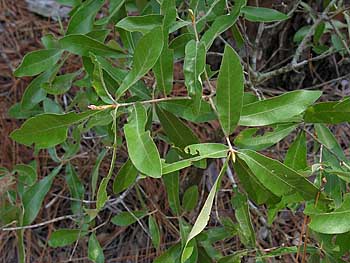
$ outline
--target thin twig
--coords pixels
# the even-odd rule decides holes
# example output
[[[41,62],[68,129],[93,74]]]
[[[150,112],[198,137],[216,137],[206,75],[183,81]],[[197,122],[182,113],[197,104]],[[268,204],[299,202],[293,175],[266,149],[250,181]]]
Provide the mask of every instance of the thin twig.
[[[143,104],[155,103],[160,102],[176,100],[190,100],[191,98],[187,96],[182,96],[184,97],[166,97],[162,98],[154,99],[143,101],[136,102],[122,103],[113,104],[101,105],[95,106],[97,105],[89,105],[89,109],[94,110],[103,110],[111,108],[124,107],[132,106],[138,103]]]
[[[333,51],[331,52],[327,52],[320,55],[316,57],[305,60],[301,62],[295,64],[291,63],[285,66],[275,70],[269,72],[263,73],[257,73],[253,74],[253,80],[255,84],[260,84],[274,77],[291,71],[300,68],[309,63],[313,61],[316,61],[321,60],[334,54],[335,52]]]
[[[299,58],[301,55],[301,54],[306,47],[307,44],[311,37],[314,35],[315,31],[319,24],[327,18],[327,16],[326,16],[330,8],[335,4],[337,0],[332,0],[324,10],[320,16],[314,23],[311,27],[308,32],[302,40],[298,47],[297,48],[292,61],[291,63],[293,67],[294,66],[298,63]]]
[[[40,227],[56,222],[68,219],[73,220],[74,220],[74,218],[79,216],[81,215],[67,215],[59,217],[46,221],[42,222],[37,224],[24,226],[14,227],[7,227],[0,229],[0,230],[5,231],[13,231],[25,229],[31,229]]]
[[[288,13],[287,16],[289,17],[293,16],[291,15],[296,11],[298,7],[301,2],[301,0],[298,0],[298,1]],[[282,23],[286,21],[284,20],[280,21],[279,21],[275,23],[265,26],[266,29],[270,29],[277,26]]]
[[[254,50],[253,55],[251,61],[253,70],[256,71],[257,67],[257,63],[259,50],[259,46],[260,40],[262,36],[265,26],[265,24],[264,23],[260,23],[258,28],[258,32],[257,32],[254,46]]]
[[[336,27],[331,19],[329,19],[329,22],[334,30],[335,30],[335,32],[340,39],[342,44],[346,50],[349,55],[350,55],[350,51],[349,47],[343,37],[342,34],[337,27],[337,25]]]

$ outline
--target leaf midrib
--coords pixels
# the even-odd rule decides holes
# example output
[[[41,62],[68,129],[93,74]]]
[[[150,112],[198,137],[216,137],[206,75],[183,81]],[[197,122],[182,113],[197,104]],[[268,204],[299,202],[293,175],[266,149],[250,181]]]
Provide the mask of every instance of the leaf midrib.
[[[296,192],[301,192],[305,194],[307,195],[305,196],[310,196],[312,195],[302,189],[295,186],[284,180],[283,179],[283,178],[274,173],[271,173],[269,169],[268,169],[253,158],[248,155],[241,152],[241,154],[245,155],[246,156],[252,161],[255,163],[264,170],[268,172],[268,174],[271,174],[272,176],[288,186],[294,189],[296,189]],[[305,178],[301,176],[300,176],[300,178]],[[308,181],[304,181],[307,183],[308,183]]]

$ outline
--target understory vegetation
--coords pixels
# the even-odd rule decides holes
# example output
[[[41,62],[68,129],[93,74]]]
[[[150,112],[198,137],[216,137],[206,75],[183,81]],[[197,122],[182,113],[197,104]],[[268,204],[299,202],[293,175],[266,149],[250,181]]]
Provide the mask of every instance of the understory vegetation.
[[[70,7],[69,19],[57,17],[58,31],[47,33],[41,37],[42,48],[27,52],[13,73],[16,78],[32,77],[23,94],[8,110],[9,118],[18,120],[18,126],[9,136],[12,142],[32,150],[32,155],[27,161],[0,168],[0,231],[2,235],[13,233],[17,248],[9,262],[153,262],[157,263],[306,262],[350,262],[350,163],[348,159],[349,135],[339,129],[347,130],[350,119],[349,61],[350,5],[345,1],[282,1],[210,0],[205,1],[149,0],[128,1],[122,0],[57,0],[60,4]],[[294,229],[286,228],[291,220]]]

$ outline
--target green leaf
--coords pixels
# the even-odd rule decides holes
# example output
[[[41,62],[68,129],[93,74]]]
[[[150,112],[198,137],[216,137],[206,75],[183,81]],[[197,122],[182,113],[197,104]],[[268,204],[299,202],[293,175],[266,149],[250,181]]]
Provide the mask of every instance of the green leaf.
[[[81,4],[79,8],[75,11],[74,15],[71,18],[67,28],[66,35],[77,34],[84,34],[90,32],[91,30],[92,32],[94,19],[99,10],[103,5],[104,4],[104,0],[89,0]]]
[[[173,163],[162,163],[162,173],[165,174],[171,173],[182,169],[191,166],[195,162],[205,159],[212,158],[223,158],[227,156],[229,150],[227,146],[222,144],[210,143],[204,143],[200,144],[196,144],[185,147],[185,152],[189,154],[198,155],[188,159],[181,160]]]
[[[7,113],[11,118],[20,119],[27,119],[43,112],[43,111],[39,105],[34,106],[32,109],[28,110],[22,109],[20,103],[15,103],[9,108]]]
[[[99,129],[98,125],[99,126],[108,126],[113,120],[113,118],[111,114],[111,110],[104,110],[106,111],[101,111],[95,115],[92,116],[84,125],[80,124],[79,127],[80,131],[82,132],[86,132],[95,127],[95,129]]]
[[[211,189],[209,194],[196,220],[194,225],[189,234],[181,257],[181,262],[184,263],[185,261],[188,257],[188,255],[186,255],[186,250],[188,245],[191,240],[203,231],[207,224],[210,218],[211,211],[215,196],[219,188],[222,176],[226,173],[228,162],[230,158],[227,158],[222,168],[221,169],[220,173]]]
[[[335,175],[342,179],[344,181],[348,183],[350,183],[350,172],[338,169],[327,168],[323,170],[326,172],[326,180],[329,174],[331,177],[335,177],[332,175]],[[340,187],[338,184],[336,187]],[[327,183],[329,183],[328,180]]]
[[[209,49],[216,38],[222,33],[231,27],[237,20],[239,16],[241,9],[245,4],[244,0],[243,1],[239,1],[235,2],[235,5],[233,9],[230,14],[217,17],[209,28],[203,35],[200,40],[205,46],[206,50],[210,50]]]
[[[164,17],[163,20],[164,47],[158,60],[154,66],[153,71],[155,75],[157,83],[157,89],[161,91],[165,96],[171,92],[173,85],[174,50],[168,48],[167,42],[170,25],[175,22],[176,18],[176,7],[175,0],[166,0],[161,2],[161,12]]]
[[[118,89],[116,93],[116,97],[119,98],[133,85],[142,77],[154,66],[158,59],[162,51],[164,42],[162,28],[160,27],[156,27],[140,39],[137,45],[134,53],[132,69],[127,75],[121,85]]]
[[[157,62],[153,67],[153,71],[155,75],[157,83],[157,89],[161,91],[165,96],[170,94],[171,91],[173,87],[173,65],[174,51],[165,47],[164,47],[162,52]]]
[[[56,76],[55,79],[51,82],[46,82],[41,85],[41,86],[48,94],[57,95],[63,94],[67,92],[72,86],[72,84],[73,80],[81,73],[78,71],[77,72],[65,74],[65,75]]]
[[[171,247],[165,252],[160,256],[156,258],[153,262],[154,263],[179,263],[179,261],[178,260],[181,254],[181,244],[179,243]]]
[[[29,76],[33,76],[45,71],[50,68],[54,66],[57,63],[61,56],[63,51],[58,49],[42,49],[44,50],[39,50],[28,53],[24,56],[22,63],[19,66],[14,72],[15,77]]]
[[[260,7],[246,6],[244,7],[243,7],[241,11],[245,18],[250,21],[255,22],[268,22],[281,21],[285,20],[289,18],[288,16],[276,10]]]
[[[336,154],[338,158],[346,162],[348,161],[341,147],[335,137],[332,133],[325,125],[321,124],[315,124],[314,126],[317,135],[317,139],[331,151]]]
[[[96,208],[97,210],[101,210],[105,205],[105,204],[108,200],[107,186],[110,179],[111,178],[106,177],[104,178],[103,178],[99,186],[96,197]]]
[[[331,212],[325,212],[319,211],[312,209],[307,209],[304,213],[310,215],[311,221],[308,226],[313,230],[320,233],[329,234],[338,234],[345,233],[350,231],[350,226],[349,222],[350,218],[350,195],[346,194],[344,197],[344,201],[342,205],[338,208]]]
[[[273,204],[278,202],[281,199],[275,195],[260,182],[249,168],[242,159],[236,156],[236,161],[237,162],[233,163],[234,169],[237,174],[239,181],[248,195],[250,199],[252,199],[255,203],[259,205],[264,204]]]
[[[96,237],[95,233],[92,233],[90,236],[88,244],[88,258],[95,263],[104,263],[105,261],[103,250],[101,247],[99,242]]]
[[[111,30],[103,29],[99,29],[101,30],[95,30],[91,31],[85,35],[88,36],[98,41],[103,42],[104,42],[108,35],[109,35],[110,31]]]
[[[134,165],[138,170],[146,175],[156,178],[161,177],[162,172],[162,168],[159,153],[157,148],[150,135],[150,131],[145,131],[145,127],[147,116],[145,108],[140,104],[135,104],[132,112],[128,119],[128,123],[124,127],[124,131],[128,149],[129,156],[131,160]]]
[[[186,152],[192,155],[197,155],[201,156],[205,158],[220,158],[227,157],[222,155],[225,153],[227,154],[229,148],[226,145],[217,143],[202,143],[200,144],[196,144],[190,145],[185,148],[185,152]]]
[[[297,43],[300,43],[308,33],[310,30],[311,26],[309,25],[301,27],[294,35],[293,40],[293,41]]]
[[[89,56],[91,52],[95,55],[113,57],[117,58],[126,57],[126,55],[120,51],[112,48],[86,35],[75,34],[73,35],[69,35],[64,37],[59,40],[61,47],[71,53],[82,56]]]
[[[273,258],[289,254],[294,254],[298,253],[299,249],[298,246],[292,246],[290,247],[281,247],[274,249],[271,251],[265,254],[257,256],[257,259]],[[317,255],[318,251],[319,253],[319,248],[312,246],[307,246],[306,250],[307,252],[308,253],[312,255],[316,254],[318,257],[320,257],[320,255]],[[301,248],[300,252],[303,252],[303,248]],[[313,261],[307,261],[310,262],[315,262]]]
[[[251,248],[255,248],[256,242],[254,229],[251,220],[249,209],[247,196],[242,194],[237,191],[236,190],[235,196],[232,198],[231,203],[235,211],[235,216],[237,221],[239,225],[240,231],[238,231],[239,234],[242,242],[246,247]]]
[[[244,81],[243,69],[238,54],[230,47],[226,45],[217,81],[216,96],[216,107],[218,114],[219,120],[222,128],[226,136],[230,135],[234,130],[239,121],[243,103]]]
[[[350,122],[349,112],[350,114],[350,97],[344,100],[339,102],[321,102],[309,107],[306,111],[304,117],[304,121],[308,123],[323,123],[336,124],[344,122]]]
[[[181,211],[180,201],[179,194],[179,173],[177,170],[176,172],[170,173],[162,176],[163,181],[166,188],[167,197],[168,197],[169,206],[173,212],[177,215],[180,215]],[[175,162],[179,160],[179,156],[174,148],[173,148],[168,151],[168,152],[166,156],[166,161],[170,163]]]
[[[114,181],[113,186],[113,191],[116,195],[117,194],[129,188],[136,180],[138,174],[137,170],[129,158],[120,169]]]
[[[169,45],[169,49],[175,50],[174,51],[174,59],[178,59],[184,57],[185,53],[185,47],[188,42],[195,39],[195,38],[194,34],[189,33],[185,33],[183,34],[182,34],[172,40]]]
[[[315,124],[315,129],[317,136],[318,141],[325,146],[322,151],[322,162],[332,169],[325,169],[321,175],[325,176],[326,182],[323,186],[324,186],[324,191],[333,199],[337,208],[341,205],[343,199],[343,195],[346,191],[346,184],[343,180],[347,181],[346,173],[344,168],[349,166],[349,162],[344,153],[341,147],[338,143],[335,137],[329,129],[325,126],[321,124]],[[341,166],[339,160],[344,161],[344,166]],[[320,181],[321,177],[317,180]]]
[[[65,178],[72,198],[82,200],[84,197],[84,187],[77,174],[75,170],[70,163],[66,167],[66,176]],[[74,214],[80,214],[82,211],[82,203],[78,201],[71,201],[71,208]]]
[[[43,45],[46,49],[56,48],[60,48],[59,47],[57,40],[53,34],[49,33],[50,34],[47,34],[42,37],[41,36],[41,41]]]
[[[172,24],[176,21],[177,12],[176,7],[176,1],[174,0],[163,0],[161,4],[161,14],[164,16],[163,21],[163,28],[165,29],[169,29]],[[168,35],[168,31],[170,30],[165,30],[164,34]]]
[[[159,249],[160,243],[160,230],[158,225],[154,217],[150,215],[148,218],[148,221],[149,229],[152,241],[153,246],[157,249]]]
[[[30,165],[20,164],[18,164],[14,166],[13,172],[17,172],[19,176],[18,180],[30,186],[34,184],[36,182],[37,178],[37,174],[35,169]],[[1,175],[0,177],[1,179]]]
[[[177,172],[173,172],[175,173],[170,173],[162,176],[166,189],[166,191],[168,198],[169,205],[172,210],[176,215],[180,215],[180,208],[179,189],[179,173]]]
[[[261,126],[268,125],[276,123],[284,122],[288,122],[289,119],[305,111],[308,106],[312,104],[321,96],[322,92],[318,91],[296,90],[297,91],[288,92],[282,95],[268,99],[245,105],[243,107],[239,124],[243,126]]]
[[[41,88],[42,83],[46,82],[49,78],[51,74],[51,70],[50,70],[41,74],[32,80],[28,86],[26,88],[22,96],[21,102],[20,103],[20,107],[23,111],[27,111],[31,110],[47,97],[45,96],[47,95],[45,90]]]
[[[192,187],[187,188],[183,196],[182,202],[182,206],[185,211],[189,212],[193,210],[196,206],[198,201],[199,192],[198,194],[198,186],[196,185],[190,186]]]
[[[99,20],[95,21],[95,25],[104,25],[115,22],[116,19],[119,19],[119,15],[118,15],[120,10],[123,6],[125,2],[125,0],[116,0],[109,3],[109,13],[108,17],[105,17]]]
[[[315,199],[319,191],[319,189],[303,176],[292,169],[284,165],[278,161],[267,157],[251,150],[242,150],[238,153],[238,157],[244,160],[247,165],[255,175],[260,182],[274,194],[281,197],[287,195],[294,193],[298,193],[306,200],[311,200]],[[320,200],[322,202],[326,201],[325,195],[321,195]]]
[[[54,79],[57,73],[61,67],[64,62],[64,60],[62,60],[62,61],[38,76],[28,85],[22,97],[21,104],[21,109],[27,111],[32,109],[36,106],[38,106],[38,103],[42,101],[46,98],[46,91],[40,87],[46,82],[52,82],[52,79]]]
[[[104,80],[102,68],[96,57],[92,53],[91,55],[91,59],[94,65],[93,77],[92,84],[97,94],[105,104],[114,104],[115,102],[114,98],[112,97],[107,88]]]
[[[96,56],[96,59],[97,61],[105,72],[118,84],[120,85],[120,84],[123,80],[127,74],[127,71],[124,70],[120,68],[114,66],[106,59],[100,56]]]
[[[198,248],[197,244],[196,239],[192,239],[184,248],[181,257],[181,262],[188,263],[194,263],[198,262]]]
[[[248,254],[248,250],[240,250],[242,251],[238,251],[231,255],[225,256],[221,258],[218,262],[219,263],[241,263],[242,258]]]
[[[92,194],[92,198],[94,198],[96,192],[97,182],[99,174],[99,169],[102,162],[107,152],[107,149],[103,149],[99,154],[97,158],[94,166],[92,171],[91,180]]]
[[[147,215],[147,211],[143,210],[139,210],[141,211],[133,211],[127,212],[127,211],[119,213],[119,214],[113,217],[112,216],[111,222],[116,225],[118,226],[122,226],[123,227],[128,226],[136,222],[137,220],[142,218]]]
[[[198,113],[201,105],[202,99],[202,84],[200,76],[204,72],[205,68],[205,58],[206,52],[204,44],[194,41],[196,40],[191,40],[186,44],[185,51],[185,58],[183,68],[185,79],[185,84],[188,91],[189,95],[193,100],[193,112]]]
[[[278,125],[272,132],[267,132],[263,135],[256,135],[256,132],[260,129],[254,128],[247,129],[243,131],[236,137],[234,142],[238,147],[243,148],[255,150],[262,150],[271,146],[275,144],[280,141],[291,133],[298,125],[283,124],[285,125]]]
[[[145,34],[147,33],[156,27],[158,27],[162,25],[163,17],[162,15],[152,14],[148,15],[140,16],[129,16],[124,18],[117,23],[116,26],[130,32],[142,32],[140,33]]]
[[[12,132],[10,136],[11,138],[19,143],[29,146],[34,143],[37,148],[49,148],[61,143],[64,142],[67,136],[68,128],[69,126],[82,121],[93,115],[99,111],[87,111],[79,114],[72,112],[65,114],[54,114],[50,113],[46,114],[41,114],[31,118],[24,122],[24,124],[18,129]]]
[[[22,202],[24,210],[23,223],[24,226],[32,223],[36,217],[40,210],[43,201],[46,195],[50,189],[55,176],[60,172],[61,166],[56,167],[51,173],[36,183],[26,190],[22,198]]]
[[[307,166],[307,149],[305,132],[300,132],[296,139],[295,140],[290,146],[285,157],[284,164],[289,167],[295,170],[302,170],[306,168]]]
[[[193,122],[207,122],[216,119],[217,117],[215,113],[207,102],[203,101],[202,102],[198,111],[198,113],[194,114],[192,110],[193,106],[193,101],[191,100],[173,100],[171,101],[166,101],[158,103],[158,105],[167,111],[172,113],[177,116],[190,121]]]
[[[202,31],[206,24],[207,23],[212,21],[219,16],[223,15],[226,12],[225,3],[226,5],[225,1],[220,0],[216,0],[214,1],[210,1],[212,2],[210,6],[209,4],[207,8],[206,6],[204,7],[208,9],[207,10],[205,14],[206,15],[200,16],[200,17],[196,22],[197,31],[200,32]]]
[[[232,34],[238,49],[241,49],[243,47],[244,43],[244,39],[239,29],[238,28],[237,24],[234,24],[231,28]]]
[[[50,238],[48,242],[49,246],[54,248],[67,246],[72,244],[76,242],[79,238],[86,235],[87,234],[86,232],[79,229],[61,229],[54,231],[50,236]]]
[[[156,109],[157,115],[164,130],[169,139],[174,143],[174,145],[182,149],[189,145],[199,143],[199,140],[190,128],[184,124],[181,120],[171,113],[164,110],[162,108],[156,107]]]

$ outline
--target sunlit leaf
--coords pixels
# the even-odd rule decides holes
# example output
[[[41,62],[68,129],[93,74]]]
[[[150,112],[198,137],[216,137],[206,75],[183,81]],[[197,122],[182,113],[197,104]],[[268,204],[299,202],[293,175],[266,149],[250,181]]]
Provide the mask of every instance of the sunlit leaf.
[[[116,26],[130,32],[140,32],[144,34],[148,33],[150,31],[155,27],[163,25],[162,24],[163,16],[155,14],[149,14],[151,15],[137,16],[129,16],[124,18],[117,23]]]
[[[185,55],[184,66],[185,84],[189,94],[193,100],[193,112],[198,113],[201,105],[202,99],[202,82],[200,77],[203,72],[205,68],[205,48],[204,44],[191,40],[186,44],[185,51]]]
[[[230,135],[234,130],[239,121],[243,103],[244,81],[243,69],[241,65],[239,56],[232,48],[226,45],[223,58],[221,65],[219,74],[217,82],[216,93],[216,107],[221,126],[226,136]]]
[[[145,126],[147,118],[146,111],[144,107],[140,104],[135,104],[132,111],[131,115],[128,120],[128,124],[124,125],[124,131],[126,139],[128,150],[129,156],[132,162],[137,169],[141,172],[149,176],[157,178],[161,177],[162,170],[159,153],[157,148],[150,135],[149,131],[145,131]]]
[[[333,211],[329,211],[325,212],[312,209],[307,209],[304,213],[309,215],[311,219],[309,226],[311,229],[317,232],[327,234],[338,234],[348,232],[350,231],[350,227],[349,223],[350,217],[350,195],[346,193],[343,204],[338,208]]]
[[[296,90],[297,91],[288,92],[283,94],[279,96],[245,105],[243,107],[239,124],[245,126],[261,126],[284,122],[290,122],[290,118],[302,113],[306,110],[308,106],[312,104],[321,96],[322,92],[318,91]]]
[[[93,115],[97,113],[97,111],[88,111],[78,114],[73,112],[65,114],[50,114],[52,113],[38,115],[34,117],[29,119],[18,129],[12,132],[10,136],[13,140],[28,146],[35,144],[37,148],[48,148],[56,145],[63,142],[66,139],[69,126],[84,120]]]
[[[92,233],[90,236],[88,244],[88,258],[94,262],[95,263],[101,263],[105,262],[103,251],[99,242],[96,237],[95,233]]]
[[[238,154],[239,158],[243,159],[247,165],[255,175],[260,182],[273,193],[278,196],[282,196],[293,193],[298,193],[306,200],[311,200],[315,198],[319,191],[319,189],[303,176],[292,169],[288,167],[276,160],[267,157],[251,150],[241,150]],[[320,195],[320,202],[326,201],[325,195]]]
[[[258,128],[253,128],[247,129],[241,132],[236,138],[234,142],[238,147],[249,149],[258,150],[262,150],[271,146],[277,143],[290,134],[298,126],[287,124],[279,125],[274,129],[275,130],[270,132],[266,132],[262,135],[256,135]]]
[[[118,58],[121,57],[125,57],[126,55],[120,51],[112,48],[88,36],[84,35],[77,34],[73,34],[64,37],[59,40],[61,47],[62,48],[74,54],[82,56],[89,56],[91,52],[95,55],[104,56],[114,57]]]
[[[155,28],[142,37],[139,41],[135,49],[133,60],[132,70],[128,73],[124,80],[118,89],[116,93],[116,97],[119,98],[133,85],[142,77],[154,66],[160,55],[163,48],[164,41],[161,27],[155,27]]]
[[[66,33],[66,35],[75,34],[84,34],[89,32],[93,29],[93,25],[94,19],[97,13],[104,3],[104,1],[102,0],[88,0],[83,3],[74,14],[70,20]]]
[[[45,71],[50,68],[54,66],[57,63],[61,56],[63,51],[59,49],[42,49],[44,50],[39,50],[31,52],[25,55],[22,62],[19,66],[14,72],[14,75],[18,77],[27,76],[33,76]]]
[[[228,164],[228,160],[231,158],[227,158],[226,161],[221,169],[220,173],[212,187],[208,196],[195,222],[191,231],[188,236],[185,246],[184,250],[181,257],[181,262],[184,263],[189,257],[192,253],[188,253],[188,245],[191,240],[204,230],[210,218],[211,211],[215,196],[220,184],[222,176],[226,173],[226,169]]]

